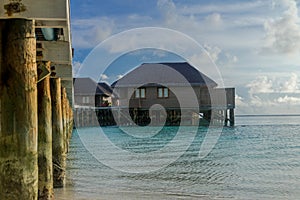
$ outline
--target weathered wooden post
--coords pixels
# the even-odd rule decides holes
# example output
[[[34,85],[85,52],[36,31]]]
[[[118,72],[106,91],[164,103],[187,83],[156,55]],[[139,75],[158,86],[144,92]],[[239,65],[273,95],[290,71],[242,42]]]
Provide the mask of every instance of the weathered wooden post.
[[[68,145],[67,149],[68,147],[67,151],[69,150],[69,146],[70,140],[72,136],[73,126],[73,110],[71,105],[68,99],[67,100],[67,121],[68,119],[67,124],[67,135]]]
[[[66,99],[66,146],[67,144],[66,149],[67,154],[69,151],[69,145],[70,139],[69,135],[70,137],[69,133],[70,127],[69,128],[70,120],[70,115],[71,115],[69,107],[69,102],[67,98]]]
[[[86,108],[85,110],[84,125],[85,127],[89,127],[90,123],[90,120],[89,113],[90,115],[89,108]]]
[[[224,126],[228,126],[228,120],[229,122],[228,117],[228,109],[225,109],[224,112],[224,116],[225,114],[224,119],[225,117]]]
[[[33,20],[21,19],[6,19],[0,21],[0,103],[0,182],[0,199],[23,199],[30,200],[37,199],[38,191],[38,167],[37,144],[37,78],[36,55],[36,44],[34,24]]]
[[[84,109],[80,108],[77,108],[78,116],[78,123],[76,124],[76,128],[82,127],[82,120],[83,116],[82,115],[83,111],[82,110]]]
[[[52,155],[52,118],[50,84],[49,76],[44,78],[39,76],[45,76],[42,69],[44,69],[50,73],[50,62],[44,62],[40,61],[38,64],[38,73],[39,77],[38,88],[38,173],[39,171],[38,178],[39,176],[38,183],[38,198],[41,200],[46,200],[53,199],[53,178]],[[43,80],[39,80],[43,78]]]
[[[63,131],[64,148],[65,152],[66,154],[67,152],[68,143],[67,138],[67,95],[66,90],[63,86],[61,89],[61,99],[62,115]]]
[[[79,116],[78,114],[79,118],[78,116],[79,122],[76,126],[77,128],[82,127],[83,121],[83,109],[81,108],[76,109],[78,110]]]
[[[83,116],[83,108],[79,108],[79,125],[76,127],[83,127],[83,120],[84,122],[83,118],[84,114]]]
[[[74,108],[74,121],[75,125],[74,123],[75,129],[76,127],[79,123],[79,113],[77,108]]]
[[[234,115],[234,109],[230,109],[229,113],[230,117],[230,126],[234,126],[235,122]]]
[[[61,89],[62,95],[62,108],[63,122],[63,126],[65,145],[65,150],[67,154],[69,147],[69,141],[71,137],[73,125],[72,121],[73,119],[73,113],[72,108],[67,97],[66,87]]]
[[[65,178],[66,159],[64,139],[63,125],[62,118],[61,94],[61,82],[60,78],[51,78],[50,81],[51,94],[52,108],[52,146],[53,168],[53,182],[54,188],[63,187]]]

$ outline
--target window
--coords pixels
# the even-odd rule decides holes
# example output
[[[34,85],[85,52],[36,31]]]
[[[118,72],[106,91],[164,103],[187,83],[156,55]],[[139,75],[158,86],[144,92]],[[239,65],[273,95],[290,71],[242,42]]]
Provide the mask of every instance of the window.
[[[140,98],[140,89],[136,89],[135,92],[135,98]]]
[[[158,98],[168,98],[169,96],[169,89],[164,87],[160,87],[162,88],[158,88]]]
[[[139,88],[135,90],[135,98],[145,98],[146,97],[145,94],[145,90],[147,89],[143,88]]]
[[[83,103],[86,104],[90,103],[89,98],[88,96],[84,96],[82,100]]]

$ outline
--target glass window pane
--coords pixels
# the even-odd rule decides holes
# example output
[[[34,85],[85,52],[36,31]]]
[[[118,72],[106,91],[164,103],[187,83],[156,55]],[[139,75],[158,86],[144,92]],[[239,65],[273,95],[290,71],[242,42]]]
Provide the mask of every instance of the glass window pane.
[[[158,88],[158,97],[161,98],[163,97],[163,92],[162,88]]]
[[[168,97],[169,96],[168,92],[168,88],[164,88],[164,97]]]
[[[140,96],[141,98],[145,98],[145,88],[141,88],[140,91]]]
[[[136,89],[135,92],[135,98],[139,98],[140,97],[140,93],[139,89]]]

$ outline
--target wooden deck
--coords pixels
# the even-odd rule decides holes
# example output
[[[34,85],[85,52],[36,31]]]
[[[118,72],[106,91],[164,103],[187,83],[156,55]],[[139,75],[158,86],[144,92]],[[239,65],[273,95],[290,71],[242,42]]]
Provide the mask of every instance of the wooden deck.
[[[220,109],[211,109],[207,108],[199,113],[197,109],[189,108],[184,108],[180,109],[176,108],[169,108],[165,110],[157,109],[156,110],[128,108],[120,107],[105,107],[91,108],[85,107],[87,108],[74,108],[74,125],[77,127],[107,126],[114,126],[118,125],[123,126],[130,126],[134,125],[145,126],[149,125],[158,126],[177,126],[181,125],[192,126],[196,126],[201,125],[206,126],[210,125],[223,126],[234,126],[234,108]]]

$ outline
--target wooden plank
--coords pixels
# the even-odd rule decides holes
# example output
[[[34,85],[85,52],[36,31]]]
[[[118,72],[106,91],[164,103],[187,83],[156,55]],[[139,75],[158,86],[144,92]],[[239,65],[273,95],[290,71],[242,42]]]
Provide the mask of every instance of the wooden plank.
[[[55,68],[54,72],[57,74],[55,75],[59,77],[63,80],[67,80],[66,79],[72,80],[72,75],[73,77],[72,70],[72,65],[68,64],[61,64],[55,63],[53,60],[52,64]]]
[[[40,41],[38,42],[42,43],[43,50],[42,51],[42,55],[37,57],[37,60],[48,60],[52,62],[52,63],[61,64],[71,65],[71,54],[70,43],[65,41]],[[72,68],[69,69],[72,70]]]

